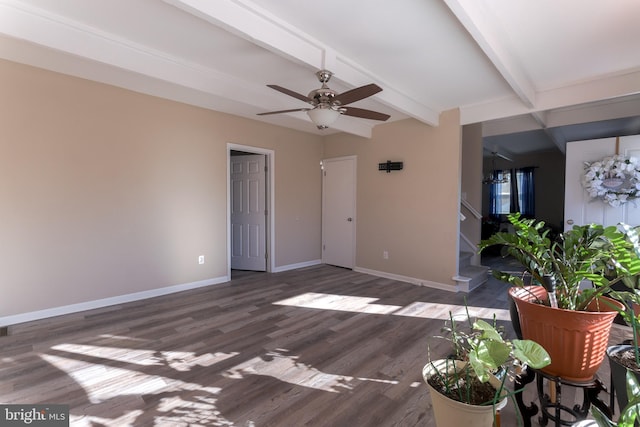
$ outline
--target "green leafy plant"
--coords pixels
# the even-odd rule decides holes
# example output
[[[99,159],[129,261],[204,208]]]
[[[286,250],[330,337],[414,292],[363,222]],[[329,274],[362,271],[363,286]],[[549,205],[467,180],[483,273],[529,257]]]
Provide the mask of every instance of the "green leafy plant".
[[[634,360],[637,372],[640,372],[640,348],[638,347],[639,343],[640,325],[640,310],[635,310],[634,307],[640,306],[640,290],[636,288],[632,289],[634,290],[621,292],[612,291],[612,296],[624,304],[625,308],[620,314],[624,321],[631,327],[632,339],[630,340],[632,349],[634,354]],[[640,277],[637,276],[631,279],[638,281]]]
[[[636,309],[640,306],[640,290],[634,288],[634,292],[625,292],[621,295],[615,295],[625,306],[625,310],[620,313],[627,324],[631,327],[632,339],[624,342],[631,344],[626,347],[612,349],[609,354],[611,370],[625,368],[625,385],[618,385],[619,377],[612,372],[613,379],[612,388],[618,392],[618,402],[622,405],[627,402],[626,408],[622,409],[618,424],[614,424],[601,413],[592,413],[600,426],[613,426],[617,425],[625,427],[637,426],[636,418],[640,419],[639,413],[640,409],[640,387],[637,382],[640,375],[640,348],[638,347],[640,330],[640,310]],[[626,388],[626,392],[620,391],[622,387]],[[629,354],[633,354],[633,359],[629,359]],[[640,277],[636,276],[634,280],[639,281]]]
[[[512,393],[506,387],[506,380],[509,376],[512,367],[527,365],[539,370],[551,362],[550,357],[543,347],[531,340],[505,340],[494,319],[493,325],[483,320],[470,321],[467,315],[468,331],[463,330],[459,323],[451,315],[449,322],[442,330],[446,334],[436,337],[450,341],[453,347],[453,354],[446,360],[444,370],[432,364],[436,373],[430,381],[431,385],[449,397],[464,403],[480,405],[488,405],[495,404]],[[483,385],[483,390],[490,390],[480,393],[478,389]],[[499,379],[490,383],[490,379]]]
[[[626,407],[622,409],[617,423],[610,420],[607,417],[602,411],[595,406],[593,406],[591,412],[594,419],[600,427],[634,427],[636,419],[640,419],[640,384],[634,374],[628,370],[626,372],[626,385],[629,401]]]
[[[525,279],[530,279],[532,285],[543,285],[543,276],[552,276],[556,283],[558,306],[565,309],[583,311],[600,296],[614,292],[613,285],[617,283],[623,283],[629,292],[637,287],[636,275],[640,274],[640,242],[638,228],[622,224],[618,227],[593,224],[576,226],[553,239],[549,237],[549,232],[543,221],[522,218],[518,212],[507,216],[514,229],[513,233],[499,232],[480,242],[479,247],[480,252],[491,246],[500,245],[504,254],[513,256],[524,268],[526,274],[518,274],[496,271],[492,272],[496,278],[516,286],[525,286]],[[581,283],[585,280],[591,281],[594,286],[581,289]]]

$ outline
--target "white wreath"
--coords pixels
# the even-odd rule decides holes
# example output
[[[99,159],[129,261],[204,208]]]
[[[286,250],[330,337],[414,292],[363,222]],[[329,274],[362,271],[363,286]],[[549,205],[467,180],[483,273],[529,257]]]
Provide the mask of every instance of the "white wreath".
[[[621,155],[614,155],[595,162],[585,162],[585,171],[582,181],[583,186],[591,198],[600,198],[605,202],[614,207],[618,207],[630,201],[634,202],[640,195],[640,166],[636,157],[628,157]]]

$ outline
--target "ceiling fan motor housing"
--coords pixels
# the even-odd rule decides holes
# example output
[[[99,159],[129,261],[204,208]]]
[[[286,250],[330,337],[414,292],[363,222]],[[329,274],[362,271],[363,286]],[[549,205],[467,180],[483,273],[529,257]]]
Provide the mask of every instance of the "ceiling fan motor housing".
[[[333,74],[331,71],[324,69],[318,71],[315,73],[318,79],[322,84],[321,88],[313,90],[307,96],[314,101],[314,105],[318,106],[322,106],[326,108],[330,107],[334,104],[333,100],[337,94],[337,92],[329,88],[327,84],[332,76]]]
[[[309,93],[308,97],[313,100],[315,105],[321,105],[325,104],[331,106],[333,98],[338,94],[333,90],[327,87],[323,83],[323,87],[313,90]]]

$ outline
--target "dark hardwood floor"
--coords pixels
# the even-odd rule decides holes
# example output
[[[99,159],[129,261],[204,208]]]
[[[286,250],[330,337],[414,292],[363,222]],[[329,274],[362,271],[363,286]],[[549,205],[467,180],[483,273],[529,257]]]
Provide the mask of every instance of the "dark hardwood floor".
[[[11,327],[8,336],[0,338],[0,400],[4,403],[53,403],[70,405],[71,426],[433,426],[430,401],[421,377],[430,336],[438,333],[449,310],[464,310],[465,296],[474,316],[491,317],[494,312],[512,336],[507,310],[506,285],[493,279],[469,295],[451,293],[322,265],[281,273],[240,273],[230,283]],[[502,426],[517,425],[512,402],[502,415]],[[444,356],[449,350],[431,340],[432,357]]]

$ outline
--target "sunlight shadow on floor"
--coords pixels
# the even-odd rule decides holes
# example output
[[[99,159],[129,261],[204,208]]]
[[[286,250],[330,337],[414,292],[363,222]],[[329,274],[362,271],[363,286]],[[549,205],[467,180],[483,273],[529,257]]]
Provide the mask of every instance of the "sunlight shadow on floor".
[[[452,315],[464,315],[467,309],[471,318],[478,318],[493,319],[495,314],[496,320],[510,320],[509,310],[502,309],[479,307],[436,303],[414,302],[404,307],[395,305],[387,305],[374,303],[379,298],[373,298],[343,295],[308,292],[294,297],[275,302],[274,305],[294,306],[304,308],[343,311],[373,314],[388,314],[400,316],[446,320]]]

